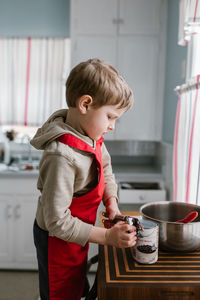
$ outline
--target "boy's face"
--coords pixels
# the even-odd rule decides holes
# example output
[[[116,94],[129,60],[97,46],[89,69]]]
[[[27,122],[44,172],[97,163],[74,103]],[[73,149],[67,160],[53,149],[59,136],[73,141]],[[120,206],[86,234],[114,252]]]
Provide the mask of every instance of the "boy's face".
[[[94,106],[89,106],[86,113],[84,118],[82,120],[82,125],[81,123],[82,128],[87,135],[93,140],[97,140],[102,136],[115,128],[115,123],[118,118],[122,116],[122,114],[127,110],[124,108],[118,108],[119,105],[104,105],[104,106],[97,108],[92,107]]]

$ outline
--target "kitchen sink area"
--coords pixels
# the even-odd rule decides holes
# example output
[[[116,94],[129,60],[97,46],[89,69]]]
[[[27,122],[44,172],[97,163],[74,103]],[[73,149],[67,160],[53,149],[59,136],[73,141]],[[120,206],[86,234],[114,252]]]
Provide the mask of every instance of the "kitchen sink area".
[[[1,143],[0,144],[0,149],[2,154],[3,152],[2,158],[0,164],[0,176],[3,175],[10,174],[15,174],[22,175],[23,173],[38,174],[38,168],[40,160],[42,154],[41,151],[35,150],[30,144],[30,136],[26,135],[22,135],[22,137],[17,139],[15,140],[17,141],[12,141]]]

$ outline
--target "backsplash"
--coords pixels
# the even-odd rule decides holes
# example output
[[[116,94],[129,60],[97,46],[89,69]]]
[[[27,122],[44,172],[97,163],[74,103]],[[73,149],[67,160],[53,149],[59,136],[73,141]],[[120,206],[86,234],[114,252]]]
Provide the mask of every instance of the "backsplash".
[[[145,166],[143,165],[158,167],[156,168],[160,169],[164,179],[164,184],[167,194],[167,200],[173,201],[173,174],[172,170],[173,156],[173,145],[168,143],[162,142],[152,142],[130,141],[105,141],[108,150],[111,155],[112,160],[112,164],[119,164],[123,165],[124,164],[129,165],[127,164],[138,166]]]
[[[130,141],[110,141],[106,140],[104,141],[109,152],[111,156],[117,155],[130,156],[155,156],[157,151],[157,142],[136,141],[128,140]]]

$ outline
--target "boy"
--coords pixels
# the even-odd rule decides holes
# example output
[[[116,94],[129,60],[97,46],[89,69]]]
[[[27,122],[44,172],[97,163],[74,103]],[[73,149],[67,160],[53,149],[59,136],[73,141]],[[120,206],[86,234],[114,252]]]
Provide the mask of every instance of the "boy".
[[[133,99],[131,90],[125,81],[111,65],[98,59],[91,59],[76,66],[70,73],[66,83],[66,98],[69,109],[56,111],[37,132],[31,143],[35,148],[44,150],[39,169],[38,189],[42,192],[38,200],[38,205],[34,227],[34,239],[37,251],[41,300],[51,299],[56,300],[80,300],[83,291],[86,275],[88,242],[119,247],[131,247],[135,245],[136,239],[135,227],[121,222],[110,229],[106,229],[94,226],[96,218],[97,209],[102,199],[110,219],[113,219],[115,215],[120,213],[117,203],[117,188],[111,166],[110,157],[103,142],[103,135],[114,128],[115,122],[125,111],[131,107]]]

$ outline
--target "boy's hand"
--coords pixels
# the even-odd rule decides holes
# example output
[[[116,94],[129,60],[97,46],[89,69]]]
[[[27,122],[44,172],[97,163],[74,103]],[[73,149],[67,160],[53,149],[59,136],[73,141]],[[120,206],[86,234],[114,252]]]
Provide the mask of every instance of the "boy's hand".
[[[135,246],[137,237],[136,236],[136,229],[134,226],[127,224],[123,222],[119,222],[112,227],[113,228],[107,229],[105,236],[106,244],[120,248],[124,248],[131,247]]]
[[[121,214],[119,209],[118,206],[117,201],[115,197],[110,197],[112,198],[107,199],[105,206],[106,206],[106,214],[107,214],[109,219],[112,220],[114,219],[115,215],[117,215]]]

